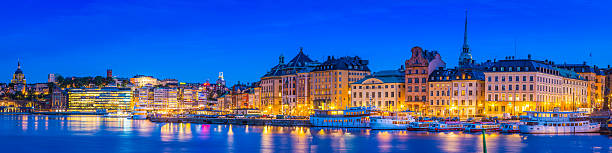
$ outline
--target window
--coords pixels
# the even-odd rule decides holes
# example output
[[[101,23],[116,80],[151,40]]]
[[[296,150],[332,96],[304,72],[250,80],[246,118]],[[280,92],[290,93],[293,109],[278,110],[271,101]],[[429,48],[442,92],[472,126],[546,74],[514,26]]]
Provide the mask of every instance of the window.
[[[490,81],[491,83],[491,77],[490,76],[487,78],[489,83]]]
[[[534,79],[534,77],[532,76],[530,76],[530,81],[533,81]]]
[[[417,78],[415,78],[414,81],[414,83],[419,83],[419,79]]]
[[[498,78],[499,77],[495,76],[495,82],[498,82]]]
[[[523,76],[523,81],[526,81],[526,76]]]

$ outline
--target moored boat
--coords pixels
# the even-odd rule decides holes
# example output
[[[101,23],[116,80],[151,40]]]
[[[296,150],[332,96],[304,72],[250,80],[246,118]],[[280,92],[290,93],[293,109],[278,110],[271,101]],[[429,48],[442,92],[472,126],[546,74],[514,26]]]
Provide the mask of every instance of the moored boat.
[[[432,121],[420,121],[416,122],[411,122],[408,127],[407,130],[410,131],[427,131],[429,128],[430,124],[435,123]]]
[[[320,127],[334,127],[357,128],[370,128],[370,115],[371,107],[352,107],[345,110],[314,110],[314,114],[310,116],[310,122],[313,126]]]
[[[125,112],[121,110],[117,110],[116,112],[106,113],[108,114],[103,115],[103,117],[112,118],[126,118],[131,117],[131,114],[129,112]]]
[[[600,128],[600,124],[596,123],[590,122],[587,116],[585,116],[585,112],[559,112],[555,111],[551,112],[543,112],[529,111],[525,113],[527,113],[528,118],[522,121],[525,124],[519,126],[520,133],[541,134],[548,134],[571,133],[586,133],[599,132]]]
[[[608,120],[607,125],[608,130],[611,132],[612,132],[612,119],[610,120]]]
[[[390,113],[393,115],[388,116],[384,116],[370,117],[370,125],[371,129],[376,130],[402,130],[407,129],[407,128],[410,123],[415,121],[415,119],[405,111],[405,112],[394,113]]]
[[[463,123],[458,121],[450,121],[446,122],[439,122],[430,124],[428,131],[432,132],[449,131],[459,131],[464,130]]]
[[[464,131],[467,132],[480,132],[484,131],[489,132],[495,132],[500,131],[500,125],[493,122],[477,122],[473,123],[470,123],[465,125],[464,127],[465,127]]]
[[[506,133],[518,133],[520,132],[519,127],[519,125],[522,123],[516,122],[509,122],[507,123],[502,123],[500,124],[501,132]]]
[[[132,119],[139,120],[143,120],[147,118],[147,112],[145,108],[143,107],[136,107],[132,113]]]

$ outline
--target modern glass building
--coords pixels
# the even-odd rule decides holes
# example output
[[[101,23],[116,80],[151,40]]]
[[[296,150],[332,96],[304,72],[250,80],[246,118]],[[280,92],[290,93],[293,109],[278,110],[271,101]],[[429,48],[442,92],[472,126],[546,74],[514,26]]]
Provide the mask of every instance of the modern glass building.
[[[108,111],[121,109],[122,110],[127,110],[130,108],[130,104],[132,95],[132,91],[128,88],[103,88],[99,89],[95,88],[74,88],[72,89],[68,89],[68,111],[91,111],[104,110]]]

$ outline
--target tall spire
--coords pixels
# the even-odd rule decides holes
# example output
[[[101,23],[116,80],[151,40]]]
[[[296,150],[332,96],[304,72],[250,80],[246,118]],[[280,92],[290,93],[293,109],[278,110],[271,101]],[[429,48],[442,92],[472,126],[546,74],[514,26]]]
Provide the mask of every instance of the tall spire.
[[[20,69],[20,61],[18,57],[18,69]]]
[[[464,28],[465,26],[464,33],[464,39],[463,48],[465,52],[466,50],[464,49],[469,49],[469,46],[467,42],[467,26],[468,22],[467,17],[468,19],[467,13],[467,9],[465,12],[465,23]]]
[[[465,12],[465,16],[464,35],[464,40],[461,53],[460,52],[459,63],[459,67],[464,67],[470,65],[472,62],[473,64],[472,56],[470,51],[469,46],[467,42],[467,20],[467,9]]]

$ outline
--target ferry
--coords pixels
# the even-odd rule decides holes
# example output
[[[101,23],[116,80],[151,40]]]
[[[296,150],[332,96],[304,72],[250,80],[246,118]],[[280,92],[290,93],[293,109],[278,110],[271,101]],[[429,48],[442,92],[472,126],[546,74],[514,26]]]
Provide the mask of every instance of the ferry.
[[[489,132],[493,132],[500,131],[500,125],[493,122],[476,122],[474,123],[470,123],[465,125],[465,127],[464,131],[467,132],[483,132],[481,131]]]
[[[436,122],[430,121],[419,121],[417,122],[411,122],[408,127],[407,130],[410,131],[427,131],[429,128],[430,124],[435,123]]]
[[[139,120],[143,120],[147,118],[147,112],[145,108],[143,107],[136,107],[132,113],[132,119]]]
[[[310,116],[310,122],[313,126],[318,127],[332,127],[355,128],[370,128],[370,117],[371,107],[352,107],[345,110],[314,110],[314,114]]]
[[[519,126],[521,123],[514,122],[511,122],[507,123],[502,123],[500,124],[501,130],[501,132],[506,133],[518,133],[520,132],[519,127]]]
[[[537,134],[547,134],[570,133],[586,133],[599,132],[600,128],[600,124],[590,122],[585,114],[587,112],[560,112],[556,111],[550,112],[546,112],[526,111],[528,118],[522,121],[525,124],[519,126],[520,133]]]
[[[386,116],[370,117],[370,123],[371,129],[376,130],[402,130],[407,129],[410,123],[415,121],[415,119],[410,115],[409,115],[407,111],[403,111],[403,112],[396,113],[392,113],[390,114],[395,114],[395,116],[391,115],[392,116]]]
[[[464,130],[464,128],[462,122],[456,121],[449,121],[447,122],[439,122],[430,124],[428,131],[432,132],[449,131],[460,131]]]
[[[115,112],[108,113],[104,115],[103,116],[103,117],[112,118],[124,118],[131,117],[131,114],[127,112],[123,112],[122,110],[118,110]]]

